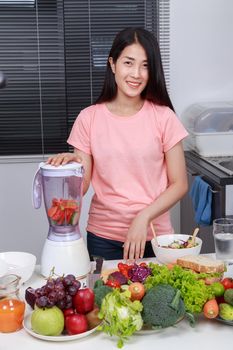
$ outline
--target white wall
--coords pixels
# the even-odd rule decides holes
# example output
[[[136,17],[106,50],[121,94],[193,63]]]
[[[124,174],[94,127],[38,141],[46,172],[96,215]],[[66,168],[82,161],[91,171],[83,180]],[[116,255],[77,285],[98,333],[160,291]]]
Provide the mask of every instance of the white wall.
[[[171,0],[171,83],[170,88],[171,96],[176,110],[179,116],[189,104],[201,100],[233,100],[233,46],[232,42],[233,24],[233,0]],[[31,201],[31,185],[38,163],[19,163],[17,164],[0,164],[0,251],[13,250],[20,250],[29,251],[37,255],[39,261],[42,247],[48,231],[48,224],[43,208],[37,210],[33,209]],[[90,198],[92,191],[84,199],[80,228],[84,234]],[[175,230],[179,232],[179,204],[172,211],[172,218]]]
[[[230,100],[233,101],[233,32],[233,0],[171,0],[171,97],[173,101],[177,112],[181,114],[187,106],[198,101]]]

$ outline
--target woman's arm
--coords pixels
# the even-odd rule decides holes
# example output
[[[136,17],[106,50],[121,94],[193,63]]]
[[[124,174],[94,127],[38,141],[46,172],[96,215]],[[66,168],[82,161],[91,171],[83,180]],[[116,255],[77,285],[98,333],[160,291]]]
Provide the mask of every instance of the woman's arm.
[[[82,164],[85,170],[83,182],[83,193],[84,195],[87,191],[89,187],[91,179],[92,173],[92,162],[93,164],[92,156],[75,148],[73,153],[60,153],[56,155],[51,157],[47,159],[47,164],[50,164],[54,166],[64,165],[70,162],[74,161]]]
[[[85,173],[84,171],[83,186],[83,194],[85,194],[87,192],[91,181],[92,171],[93,160],[91,155],[88,154],[77,149],[74,149],[74,154],[78,157],[76,158],[81,159],[80,163],[81,162],[84,168]]]
[[[152,220],[166,212],[182,198],[188,190],[188,186],[185,162],[184,154],[181,141],[165,154],[165,158],[167,170],[168,184],[167,188],[155,201],[140,212],[135,218],[130,226],[124,246],[124,259],[138,259],[139,257],[143,257],[147,235],[147,230],[148,226]]]

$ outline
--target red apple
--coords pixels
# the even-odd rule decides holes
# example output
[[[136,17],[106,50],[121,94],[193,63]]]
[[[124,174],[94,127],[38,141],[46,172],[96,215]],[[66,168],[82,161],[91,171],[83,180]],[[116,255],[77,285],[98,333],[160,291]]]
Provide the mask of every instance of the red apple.
[[[86,289],[79,289],[78,292],[74,295],[73,300],[73,307],[76,309],[77,313],[84,314],[85,314],[93,310],[95,297],[93,290],[89,288],[84,288]]]
[[[79,334],[87,331],[88,329],[88,323],[85,315],[81,314],[72,314],[74,315],[70,315],[65,318],[65,326],[66,330],[69,335]]]
[[[63,312],[65,318],[68,316],[75,314],[75,310],[72,308],[67,308],[69,309],[64,309]]]

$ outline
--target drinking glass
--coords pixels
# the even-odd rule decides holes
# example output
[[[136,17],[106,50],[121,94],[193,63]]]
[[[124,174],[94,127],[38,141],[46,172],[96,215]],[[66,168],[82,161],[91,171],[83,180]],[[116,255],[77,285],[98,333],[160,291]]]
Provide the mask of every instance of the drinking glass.
[[[229,218],[218,218],[220,219],[215,219],[213,222],[213,233],[215,246],[216,258],[222,260],[227,263],[233,263],[233,219]]]

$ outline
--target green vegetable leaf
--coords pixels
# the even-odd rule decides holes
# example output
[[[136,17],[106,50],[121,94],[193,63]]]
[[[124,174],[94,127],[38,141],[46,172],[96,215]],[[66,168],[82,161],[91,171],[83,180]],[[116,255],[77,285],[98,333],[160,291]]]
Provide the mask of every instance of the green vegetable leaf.
[[[122,292],[118,289],[114,289],[113,291],[107,294],[104,298],[102,302],[101,307],[99,314],[99,318],[103,320],[102,324],[100,325],[99,329],[111,336],[115,336],[118,337],[118,341],[117,345],[120,349],[126,340],[136,331],[138,331],[142,328],[143,322],[141,315],[141,312],[143,307],[140,301],[136,301],[132,302],[129,298],[131,293],[127,290]]]
[[[198,278],[198,275],[177,265],[174,266],[171,270],[166,267],[168,266],[151,263],[149,265],[152,271],[152,275],[147,277],[145,284],[146,289],[149,289],[159,284],[168,284],[180,290],[182,299],[184,300],[185,306],[187,312],[196,313],[202,312],[203,307],[206,301],[213,298],[213,293],[209,287],[205,285],[204,281]]]

